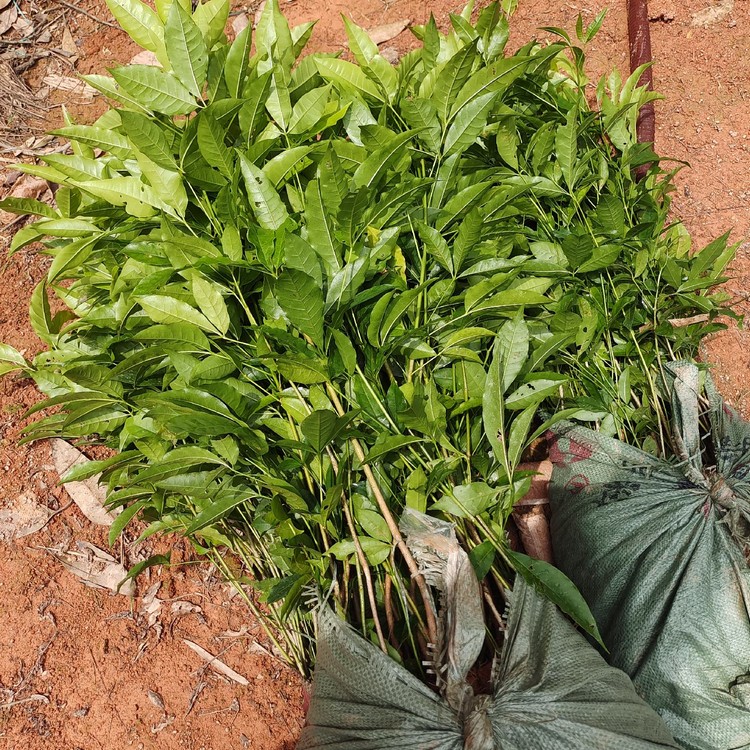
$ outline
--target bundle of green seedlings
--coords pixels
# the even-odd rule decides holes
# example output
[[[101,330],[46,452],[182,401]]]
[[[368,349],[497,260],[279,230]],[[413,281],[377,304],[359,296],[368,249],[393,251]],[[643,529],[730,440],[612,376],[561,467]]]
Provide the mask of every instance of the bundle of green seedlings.
[[[3,371],[22,369],[49,398],[38,408],[59,407],[27,429],[27,441],[53,436],[110,446],[115,456],[70,471],[67,481],[102,472],[111,507],[123,509],[111,529],[112,541],[137,517],[147,524],[135,543],[158,533],[181,532],[238,583],[288,660],[304,672],[309,668],[311,624],[302,593],[312,586],[325,593],[360,631],[407,664],[419,664],[423,642],[436,639],[428,593],[397,527],[406,506],[452,519],[490,593],[516,571],[540,588],[591,634],[597,630],[583,599],[562,573],[510,550],[505,522],[532,479],[518,468],[527,447],[557,419],[575,417],[658,453],[665,439],[656,382],[662,360],[691,356],[728,301],[714,289],[733,254],[725,236],[693,255],[685,228],[667,220],[672,175],[634,134],[639,107],[655,96],[637,85],[641,70],[623,82],[615,73],[596,88],[597,109],[587,102],[583,51],[560,29],[555,44],[530,43],[507,56],[508,21],[498,4],[450,16],[451,31],[441,34],[434,20],[411,29],[420,44],[392,66],[362,29],[345,19],[351,54],[301,54],[314,28],[311,22],[290,29],[275,0],[268,0],[254,35],[249,26],[227,43],[228,0],[156,2],[156,12],[137,0],[107,0],[115,17],[138,44],[155,54],[158,65],[129,65],[84,79],[116,104],[92,125],[68,124],[56,133],[70,140],[73,154],[51,154],[20,169],[58,184],[55,209],[33,200],[5,199],[1,207],[42,217],[15,235],[12,251],[41,240],[53,262],[31,300],[31,322],[49,349],[30,362],[6,345],[0,352]],[[576,34],[583,45],[595,35],[602,18]],[[638,182],[633,171],[648,163],[648,177]],[[66,307],[52,315],[50,292]],[[130,572],[166,560],[157,555]]]

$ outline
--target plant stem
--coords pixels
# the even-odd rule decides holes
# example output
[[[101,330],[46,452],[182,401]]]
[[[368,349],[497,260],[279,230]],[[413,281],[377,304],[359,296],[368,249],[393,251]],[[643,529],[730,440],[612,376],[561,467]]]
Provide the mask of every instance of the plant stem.
[[[342,507],[349,531],[352,538],[365,580],[371,610],[380,646],[384,653],[388,653],[377,609],[377,603],[370,568],[366,556],[362,547],[352,518],[347,494],[342,491]],[[336,476],[339,476],[339,464],[332,450],[328,446],[327,451]]]
[[[357,457],[363,465],[364,474],[376,500],[381,513],[390,531],[394,541],[399,549],[418,588],[424,604],[427,632],[429,640],[433,644],[437,642],[437,623],[426,581],[420,572],[417,563],[407,546],[370,467],[365,461],[365,454],[360,443],[357,438],[351,438],[350,441]],[[338,395],[332,385],[327,383],[327,392],[339,416],[344,416],[345,412]]]

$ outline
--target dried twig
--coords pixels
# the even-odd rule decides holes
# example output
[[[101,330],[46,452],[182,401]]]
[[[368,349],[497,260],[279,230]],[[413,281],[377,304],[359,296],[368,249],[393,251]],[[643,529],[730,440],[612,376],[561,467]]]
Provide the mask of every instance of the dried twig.
[[[387,654],[388,652],[377,610],[377,606],[370,568],[355,528],[346,496],[342,492],[342,507],[346,520],[364,576],[375,627],[380,645],[382,651]],[[338,462],[330,447],[327,449],[335,474],[338,475]]]
[[[241,685],[246,686],[250,684],[246,678],[221,661],[215,656],[199,645],[187,639],[183,639],[184,643],[208,663],[212,668],[233,681]]]
[[[9,708],[30,702],[37,702],[35,701],[43,702],[49,704],[49,698],[45,695],[39,694],[35,694],[28,697],[22,699],[10,701],[10,702],[0,704],[0,709]]]
[[[52,0],[57,4],[61,5],[81,14],[100,24],[119,30],[123,30],[118,25],[98,17],[78,6],[65,0]]]

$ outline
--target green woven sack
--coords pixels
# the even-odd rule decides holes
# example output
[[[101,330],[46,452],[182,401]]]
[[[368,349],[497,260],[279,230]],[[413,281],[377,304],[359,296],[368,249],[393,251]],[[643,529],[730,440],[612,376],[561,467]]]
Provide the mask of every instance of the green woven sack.
[[[569,424],[556,429],[550,452],[554,467],[550,487],[552,540],[557,564],[577,584],[592,610],[609,651],[609,661],[631,677],[640,695],[661,715],[679,743],[689,750],[738,750],[750,748],[750,571],[746,557],[750,551],[750,425],[722,402],[709,379],[702,394],[699,369],[689,363],[673,363],[667,369],[667,386],[672,392],[675,462],[667,463],[614,439]],[[700,436],[699,413],[707,409],[710,417],[710,436]]]
[[[327,606],[318,613],[317,661],[307,724],[297,750],[653,750],[657,748],[677,748],[662,721],[636,694],[627,676],[611,667],[555,607],[518,578],[512,594],[504,646],[493,668],[493,695],[475,695],[466,678],[485,640],[480,588],[467,557],[456,542],[450,525],[412,512],[408,540],[419,558],[429,582],[441,589],[441,636],[437,651],[440,696],[340,620]],[[414,528],[422,522],[430,531],[419,535]]]

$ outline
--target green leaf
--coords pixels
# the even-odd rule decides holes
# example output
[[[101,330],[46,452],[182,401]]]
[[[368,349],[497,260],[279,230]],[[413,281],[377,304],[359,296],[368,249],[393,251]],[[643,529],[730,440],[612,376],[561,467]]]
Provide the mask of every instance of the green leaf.
[[[504,291],[499,292],[471,307],[471,312],[476,313],[484,313],[503,310],[525,306],[534,306],[551,304],[552,300],[537,292],[523,289],[509,289]]]
[[[329,379],[327,363],[323,360],[299,357],[285,356],[275,358],[274,362],[282,376],[293,382],[303,385],[310,385],[327,382]]]
[[[311,245],[296,234],[290,234],[285,237],[284,252],[286,265],[290,268],[299,270],[313,278],[317,286],[322,289],[323,283],[320,260]]]
[[[197,515],[184,531],[185,535],[191,535],[223,519],[233,510],[244,503],[248,502],[251,499],[245,494],[231,494],[226,497],[213,503],[207,508]]]
[[[146,314],[155,322],[169,324],[186,324],[196,326],[205,331],[212,332],[216,329],[205,316],[183,301],[164,295],[146,295],[138,298],[138,302]]]
[[[432,97],[441,121],[447,123],[452,106],[468,79],[478,54],[476,40],[470,44],[463,47],[448,60],[440,72],[435,82],[434,94]],[[426,98],[426,92],[420,90],[420,96]]]
[[[125,206],[127,212],[133,216],[144,218],[150,217],[155,213],[155,209],[159,209],[170,215],[176,215],[174,209],[163,202],[152,188],[135,177],[118,177],[110,179],[95,180],[75,183],[77,187],[116,206]]]
[[[380,334],[382,321],[386,313],[388,305],[395,292],[390,290],[380,297],[375,303],[370,313],[366,333],[367,339],[373,347],[378,347],[382,344]]]
[[[546,598],[554,603],[580,627],[606,649],[603,642],[592,613],[580,592],[569,578],[557,568],[543,561],[534,559],[524,554],[507,550],[505,553],[516,571],[522,576],[525,581]]]
[[[47,343],[51,343],[54,337],[52,318],[47,291],[46,281],[42,281],[35,287],[31,297],[30,306],[30,321],[33,329],[37,336]]]
[[[373,566],[377,566],[381,564],[390,556],[392,548],[392,544],[373,538],[361,536],[359,541],[368,563]],[[356,553],[356,548],[353,540],[345,540],[336,543],[329,548],[327,553],[341,560],[345,560]]]
[[[419,221],[418,226],[419,234],[427,250],[440,265],[443,266],[452,276],[454,271],[453,264],[453,257],[450,249],[446,241],[442,235],[438,230]]]
[[[121,130],[134,145],[145,155],[160,167],[167,169],[176,169],[176,162],[170,144],[161,128],[151,119],[139,113],[124,110],[120,110],[120,116],[122,123]]]
[[[727,232],[711,242],[696,254],[692,269],[690,275],[692,279],[697,278],[708,272],[725,251],[730,232]],[[720,270],[724,270],[722,265]]]
[[[109,76],[91,74],[89,75],[80,75],[81,79],[113,101],[121,103],[125,109],[138,111],[149,114],[147,107],[132,96],[128,94],[116,84],[113,78]]]
[[[267,72],[254,81],[249,85],[244,97],[244,103],[239,113],[240,128],[248,147],[260,122],[264,120],[265,104],[271,84],[271,73]]]
[[[343,18],[347,34],[349,47],[358,63],[362,67],[367,66],[379,53],[378,47],[371,39],[365,30],[356,24],[345,15]]]
[[[293,55],[297,59],[307,44],[312,34],[314,28],[317,23],[317,20],[303,23],[293,27],[291,30],[291,36],[293,47]]]
[[[436,107],[432,101],[416,97],[415,99],[402,101],[401,112],[402,116],[410,128],[419,131],[419,138],[433,154],[439,150],[442,129],[437,114]]]
[[[523,384],[507,397],[505,403],[507,409],[525,409],[533,404],[537,404],[546,398],[550,396],[558,395],[561,387],[569,380],[564,376],[557,376],[553,378],[542,378],[531,380]]]
[[[387,143],[374,151],[356,170],[352,179],[354,185],[358,187],[372,187],[378,184],[387,171],[399,157],[409,142],[417,135],[417,131],[407,131],[391,137]]]
[[[167,73],[156,67],[144,65],[130,65],[123,67],[111,69],[112,76],[121,87],[144,106],[150,110],[168,115],[186,114],[196,110],[196,102],[188,89],[171,73]]]
[[[198,2],[193,13],[193,20],[203,34],[207,49],[211,50],[216,42],[222,37],[228,18],[230,8],[230,4],[229,0],[210,0],[207,2]]]
[[[171,68],[177,77],[193,96],[200,97],[205,83],[208,64],[208,49],[202,33],[191,16],[183,8],[179,2],[172,2],[164,29],[164,41]]]
[[[289,148],[283,151],[275,157],[264,164],[262,168],[263,172],[277,189],[287,181],[292,176],[302,170],[312,162],[309,156],[314,149],[314,146],[305,145],[296,147]]]
[[[358,522],[369,538],[373,538],[390,545],[392,541],[392,535],[386,521],[377,511],[361,508],[356,511],[355,516]]]
[[[488,540],[478,545],[469,551],[468,556],[476,574],[478,580],[482,581],[489,572],[494,562],[495,556],[495,549],[493,543]]]
[[[9,212],[21,215],[26,215],[30,214],[52,218],[58,217],[59,214],[49,205],[39,200],[28,198],[8,197],[0,201],[0,209]]]
[[[566,184],[570,190],[573,190],[575,179],[575,171],[577,152],[577,108],[571,108],[568,113],[565,124],[558,125],[555,138],[555,147],[556,157]]]
[[[284,271],[276,281],[274,286],[275,294],[279,304],[287,315],[291,323],[303,333],[308,335],[319,348],[323,349],[323,316],[324,302],[322,290],[311,276],[299,270],[291,268]]]
[[[214,117],[208,107],[199,113],[198,117],[197,136],[198,144],[201,154],[209,165],[216,168],[227,178],[231,180],[233,173],[233,158],[232,153],[224,143],[225,130]]]
[[[126,576],[118,585],[117,592],[127,581],[135,578],[148,568],[160,565],[165,565],[169,566],[171,563],[171,552],[165,555],[161,554],[153,555],[131,567]]]
[[[463,107],[453,121],[446,134],[444,145],[444,154],[448,156],[454,153],[461,153],[472,145],[488,125],[488,117],[497,96],[497,92],[490,92],[472,100]]]
[[[312,412],[300,425],[300,430],[311,446],[316,453],[321,453],[336,435],[338,431],[339,422],[337,415],[333,411],[325,409],[321,409]]]
[[[360,257],[352,263],[348,263],[331,278],[326,297],[325,309],[327,310],[335,306],[345,305],[351,302],[360,286],[364,281],[369,263],[368,257]]]
[[[331,93],[331,85],[316,88],[303,95],[294,105],[289,122],[288,133],[295,135],[302,134],[314,127],[323,116]]]
[[[338,243],[334,236],[332,225],[323,196],[322,186],[320,180],[310,180],[305,191],[305,222],[307,230],[307,239],[318,254],[325,265],[330,277],[341,269],[338,250]]]
[[[403,448],[409,445],[421,442],[423,438],[414,436],[398,435],[392,435],[385,433],[381,433],[377,438],[375,442],[368,452],[363,463],[371,463],[394,451],[399,451]]]
[[[560,197],[566,195],[566,191],[551,179],[541,176],[515,175],[505,180],[505,184],[521,188],[527,190],[537,197]]]
[[[530,62],[530,58],[519,56],[512,56],[501,60],[489,66],[480,69],[475,73],[471,77],[461,89],[456,98],[451,109],[450,116],[451,120],[455,119],[462,110],[477,99],[489,93],[502,94],[514,80],[524,73]]]
[[[347,336],[342,332],[333,328],[331,332],[340,356],[341,356],[346,372],[350,375],[355,372],[357,363],[357,353]]]
[[[493,349],[493,360],[498,361],[498,383],[500,390],[500,395],[506,393],[523,368],[528,356],[529,344],[529,331],[523,316],[517,315],[514,319],[507,321],[499,330]]]
[[[115,131],[99,127],[83,125],[72,125],[52,131],[52,134],[73,140],[95,148],[99,148],[123,159],[129,158],[132,154],[129,142],[126,137]]]
[[[267,0],[263,8],[256,30],[256,48],[260,58],[259,70],[283,69],[287,74],[295,61],[293,42],[287,20],[281,12],[278,0]]]
[[[245,82],[249,67],[250,52],[252,43],[252,24],[248,23],[246,27],[239,32],[229,49],[224,68],[224,77],[231,97],[240,98],[244,90]]]
[[[587,260],[575,269],[577,273],[588,273],[610,267],[619,257],[622,249],[620,245],[608,244],[593,248],[593,256]]]
[[[163,27],[156,13],[149,7],[138,0],[106,0],[107,5],[115,18],[125,32],[141,47],[156,53],[160,60],[164,60],[164,50]]]
[[[268,604],[272,604],[283,599],[290,594],[303,577],[299,574],[293,574],[277,581],[268,591],[263,600]]]
[[[530,428],[538,409],[538,402],[530,405],[514,418],[510,428],[508,439],[508,455],[509,465],[513,467],[517,466],[520,461],[524,450],[526,446]]]
[[[102,233],[96,225],[82,219],[77,219],[57,218],[49,219],[41,219],[36,224],[37,228],[46,235],[54,237],[63,238],[85,237],[90,240],[92,234],[98,235]]]
[[[433,509],[440,510],[460,518],[474,518],[492,507],[495,503],[500,492],[497,488],[493,488],[483,482],[474,482],[454,487],[450,495],[445,495],[433,505]]]
[[[91,254],[93,249],[99,238],[86,238],[70,243],[56,252],[54,259],[48,271],[47,278],[48,282],[51,283],[64,275],[70,269],[74,269],[72,273],[75,275],[81,273],[83,265]]]
[[[271,87],[266,103],[266,108],[273,120],[275,124],[281,132],[287,132],[292,109],[291,101],[288,87],[282,71],[278,69],[272,70]]]
[[[193,295],[201,311],[219,333],[226,334],[230,325],[230,319],[227,307],[218,285],[196,275],[191,282]]]
[[[14,369],[24,369],[28,367],[28,365],[24,357],[15,349],[9,345],[0,342],[0,362],[18,366]]]
[[[335,58],[316,58],[315,63],[322,78],[336,84],[345,91],[352,91],[371,100],[383,102],[383,96],[376,85],[364,74],[360,68],[349,62]]]
[[[265,174],[239,151],[241,171],[251,207],[261,227],[271,230],[278,230],[285,224],[288,218],[288,213],[278,194]]]
[[[165,23],[167,20],[173,0],[154,0],[154,5],[160,20]],[[177,0],[183,8],[185,10],[189,12],[191,9],[191,0]]]
[[[108,532],[108,542],[110,546],[114,546],[115,542],[132,518],[147,504],[148,500],[144,499],[133,503],[116,516]]]

